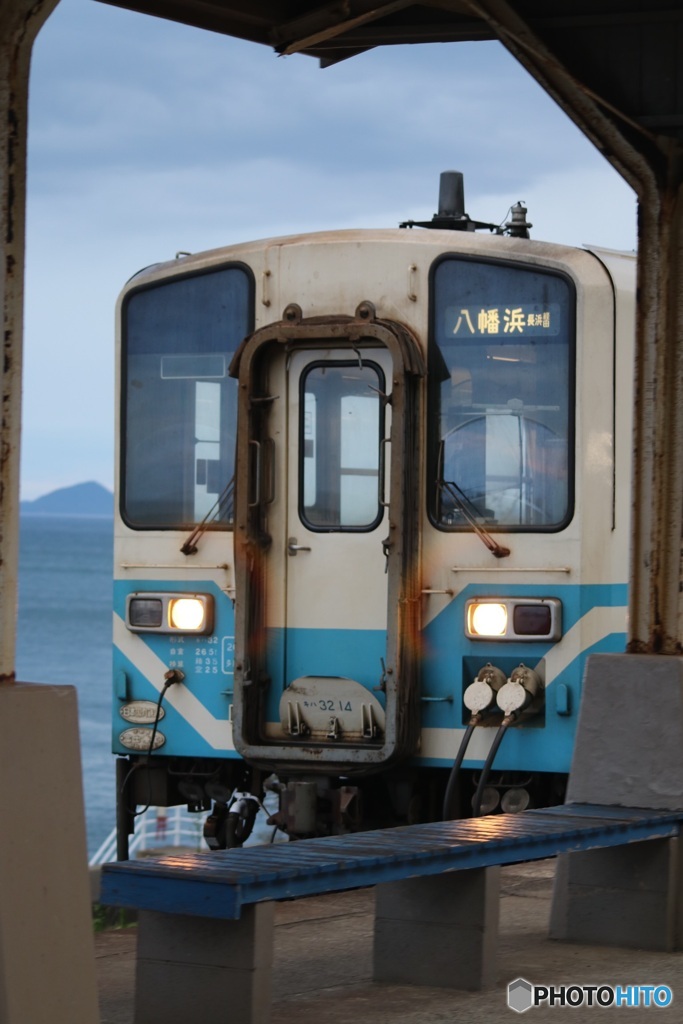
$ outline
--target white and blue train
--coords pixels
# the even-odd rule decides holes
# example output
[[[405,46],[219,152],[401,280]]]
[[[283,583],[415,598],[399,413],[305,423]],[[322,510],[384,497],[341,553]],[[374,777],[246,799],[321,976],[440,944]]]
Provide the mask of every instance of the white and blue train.
[[[428,225],[409,222],[394,230],[350,230],[268,239],[177,258],[138,273],[125,287],[118,306],[119,430],[115,562],[113,741],[117,762],[119,855],[124,857],[135,810],[148,804],[210,809],[205,838],[212,848],[242,843],[266,783],[280,794],[273,822],[292,837],[560,803],[572,752],[585,661],[589,653],[624,650],[627,597],[635,261],[632,255],[530,241],[525,208],[518,204],[503,229],[471,221],[464,211],[461,175],[442,174],[439,212]]]

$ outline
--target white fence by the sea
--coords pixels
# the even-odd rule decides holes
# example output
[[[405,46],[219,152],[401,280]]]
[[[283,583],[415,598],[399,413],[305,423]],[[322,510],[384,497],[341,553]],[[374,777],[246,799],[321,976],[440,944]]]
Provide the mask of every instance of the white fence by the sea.
[[[148,807],[136,817],[134,834],[129,838],[129,855],[131,859],[143,856],[151,851],[158,851],[168,848],[179,848],[196,851],[209,851],[202,834],[208,812],[191,812],[183,805],[168,808],[160,807]],[[277,799],[268,794],[265,801],[265,809],[258,812],[253,831],[245,846],[265,844],[286,841],[288,837],[281,832],[275,832],[273,826],[267,824],[268,815],[277,810]],[[96,866],[116,860],[116,830],[114,829],[90,859],[90,866]]]

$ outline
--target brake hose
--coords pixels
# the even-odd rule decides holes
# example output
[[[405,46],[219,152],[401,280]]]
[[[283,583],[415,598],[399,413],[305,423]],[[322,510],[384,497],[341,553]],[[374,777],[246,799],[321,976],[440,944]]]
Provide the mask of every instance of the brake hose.
[[[474,729],[482,720],[495,701],[497,694],[505,682],[505,674],[489,662],[481,668],[473,682],[466,688],[462,701],[470,712],[470,719],[449,776],[443,803],[442,820],[451,820],[454,816],[452,807],[460,769]]]
[[[481,816],[481,806],[484,790],[496,755],[506,731],[511,724],[515,721],[516,716],[514,713],[505,716],[502,721],[499,727],[484,764],[480,777],[473,801],[472,810],[472,816],[477,817]]]
[[[146,813],[151,804],[151,781],[149,769],[154,747],[155,740],[161,715],[162,704],[167,691],[171,686],[184,680],[184,673],[178,669],[171,669],[165,673],[163,685],[156,703],[156,709],[154,721],[146,754],[146,762],[139,761],[132,765],[124,778],[120,788],[120,795],[123,796],[129,779],[136,771],[143,767],[148,768],[147,779],[148,796],[146,805],[140,810],[132,811],[133,817],[138,817]]]
[[[450,772],[444,797],[442,813],[442,821],[451,820],[455,817],[453,809],[451,805],[456,791],[456,787],[461,766],[474,729],[481,719],[481,715],[475,713],[471,717],[462,739],[454,762]]]

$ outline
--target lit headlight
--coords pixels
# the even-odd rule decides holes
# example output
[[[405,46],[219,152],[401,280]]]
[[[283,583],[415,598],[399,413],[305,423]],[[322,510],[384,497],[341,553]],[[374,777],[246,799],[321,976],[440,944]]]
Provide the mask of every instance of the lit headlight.
[[[506,641],[520,641],[559,640],[561,636],[561,601],[553,598],[512,598],[476,599],[467,600],[465,618],[465,633],[469,639],[494,639]]]
[[[206,622],[206,606],[201,598],[191,597],[170,600],[168,610],[170,625],[174,628],[183,632],[194,632],[201,631]]]
[[[468,610],[468,629],[473,635],[490,637],[495,636],[499,637],[505,634],[508,620],[507,609],[503,603],[480,603],[472,602]]]
[[[145,632],[195,634],[208,634],[213,632],[214,605],[212,596],[204,594],[185,594],[177,593],[147,592],[128,595],[126,610],[126,626],[133,632]]]

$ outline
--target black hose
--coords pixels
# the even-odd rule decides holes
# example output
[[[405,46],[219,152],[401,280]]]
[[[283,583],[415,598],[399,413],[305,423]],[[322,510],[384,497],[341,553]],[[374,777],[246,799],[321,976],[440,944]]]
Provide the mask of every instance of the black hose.
[[[180,670],[172,669],[165,674],[165,681],[156,703],[156,711],[147,751],[145,762],[139,761],[132,765],[122,781],[119,792],[123,795],[130,776],[136,771],[144,767],[149,768],[154,750],[154,744],[161,715],[161,707],[167,691],[173,684],[181,682],[184,678],[184,674]],[[150,808],[152,799],[151,784],[151,777],[148,769],[147,774],[147,783],[148,797],[146,805],[139,811],[132,808],[128,810],[133,818],[143,815]]]
[[[514,715],[506,715],[500,725],[488,754],[482,770],[473,802],[472,816],[477,817],[481,816],[481,804],[485,787],[496,755],[506,731],[514,720]]]
[[[450,772],[443,803],[442,816],[442,820],[452,820],[455,816],[451,806],[453,801],[460,770],[470,740],[475,727],[479,721],[479,716],[473,716],[470,720],[463,737],[454,762]]]

